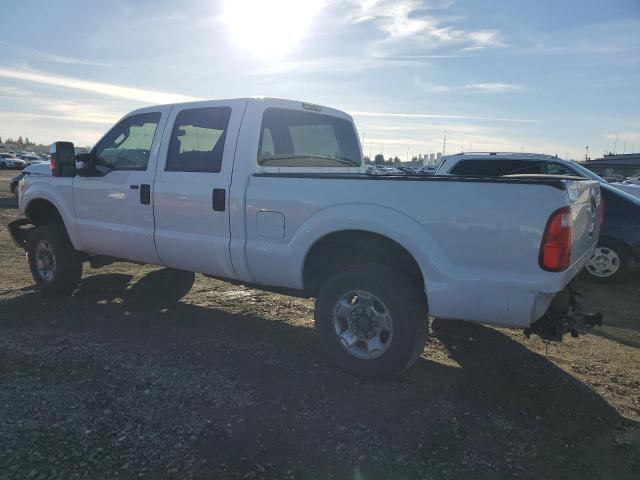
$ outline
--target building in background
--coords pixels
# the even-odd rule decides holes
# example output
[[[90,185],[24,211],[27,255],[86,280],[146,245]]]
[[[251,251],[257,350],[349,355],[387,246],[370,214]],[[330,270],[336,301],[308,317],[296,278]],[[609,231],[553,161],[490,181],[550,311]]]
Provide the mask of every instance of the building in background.
[[[633,153],[629,154],[609,154],[597,159],[582,162],[580,163],[595,173],[602,176],[620,175],[627,177],[640,175],[640,153]]]

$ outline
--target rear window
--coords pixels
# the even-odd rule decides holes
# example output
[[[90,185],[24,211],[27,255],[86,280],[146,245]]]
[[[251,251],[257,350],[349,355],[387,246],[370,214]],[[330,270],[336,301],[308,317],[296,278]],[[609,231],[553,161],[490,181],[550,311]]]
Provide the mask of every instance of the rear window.
[[[450,173],[459,176],[486,176],[497,177],[514,174],[546,174],[547,172],[544,162],[521,160],[499,159],[501,160],[463,160],[454,166]]]
[[[265,166],[290,167],[343,167],[360,166],[361,162],[360,151],[355,130],[351,122],[344,119],[328,115],[288,109],[269,108],[265,110],[263,116],[258,156],[258,164]]]

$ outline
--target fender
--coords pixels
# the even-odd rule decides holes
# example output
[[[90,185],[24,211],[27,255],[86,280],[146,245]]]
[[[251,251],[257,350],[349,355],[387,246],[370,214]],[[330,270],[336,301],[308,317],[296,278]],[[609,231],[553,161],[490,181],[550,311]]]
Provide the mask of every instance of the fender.
[[[413,256],[421,271],[428,292],[440,282],[446,282],[449,276],[446,272],[450,267],[443,251],[435,240],[420,223],[404,213],[385,206],[360,203],[342,203],[315,212],[302,223],[291,236],[289,242],[278,243],[274,242],[247,241],[247,257],[253,278],[259,283],[270,284],[301,289],[303,285],[303,274],[304,264],[308,253],[316,242],[329,234],[347,230],[361,230],[385,236],[401,245]]]
[[[21,213],[24,215],[32,201],[40,199],[46,200],[53,204],[60,214],[69,237],[74,247],[78,250],[82,249],[75,227],[75,220],[73,212],[73,178],[69,178],[59,177],[52,181],[52,177],[46,177],[44,181],[34,177],[33,182],[29,182],[26,186],[20,199],[19,208]]]

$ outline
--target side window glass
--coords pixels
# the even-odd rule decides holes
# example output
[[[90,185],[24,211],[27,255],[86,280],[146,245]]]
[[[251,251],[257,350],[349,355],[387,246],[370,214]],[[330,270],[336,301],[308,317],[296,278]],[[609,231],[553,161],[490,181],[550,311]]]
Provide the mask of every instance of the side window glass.
[[[228,107],[206,107],[184,110],[178,113],[172,130],[168,155],[165,170],[170,171],[197,172],[220,172],[222,163],[226,133],[232,109]]]
[[[271,156],[275,154],[275,149],[273,141],[273,136],[270,128],[264,128],[262,134],[262,139],[260,145],[260,149],[259,156]]]
[[[541,162],[535,161],[504,159],[477,159],[475,160],[464,160],[457,164],[451,171],[452,174],[460,176],[477,176],[498,177],[507,175],[524,174],[541,174],[544,166]]]
[[[547,166],[548,174],[554,175],[567,176],[577,176],[579,175],[566,167],[562,165],[554,163],[548,163]]]
[[[148,164],[150,152],[156,130],[161,117],[160,112],[153,112],[136,115],[126,118],[116,125],[96,147],[95,153],[96,159],[96,167],[102,170],[107,171],[115,169],[146,170]]]

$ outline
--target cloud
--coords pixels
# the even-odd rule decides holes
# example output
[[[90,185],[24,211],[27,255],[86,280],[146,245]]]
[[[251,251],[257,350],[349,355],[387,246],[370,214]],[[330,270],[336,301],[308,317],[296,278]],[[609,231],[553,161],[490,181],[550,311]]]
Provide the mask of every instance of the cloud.
[[[412,113],[397,113],[377,112],[356,111],[352,112],[348,112],[353,116],[393,117],[402,118],[414,118],[437,119],[445,119],[468,120],[502,122],[525,123],[537,123],[537,120],[530,119],[514,118],[487,117],[481,116],[462,115],[442,114]]]
[[[122,116],[99,116],[94,113],[93,115],[66,113],[68,112],[61,112],[59,115],[42,112],[32,112],[4,111],[0,113],[0,120],[6,120],[10,121],[21,120],[56,120],[73,121],[81,123],[93,123],[107,125],[112,125]]]
[[[70,65],[104,66],[109,66],[112,64],[86,60],[47,53],[36,49],[31,48],[26,51],[31,52],[31,56],[39,60],[41,60],[58,63]]]
[[[112,64],[76,58],[52,54],[33,48],[23,48],[4,41],[0,41],[0,46],[14,51],[38,61],[45,61],[69,65],[101,66],[109,66]]]
[[[58,76],[36,71],[14,69],[8,68],[0,68],[0,77],[10,78],[73,89],[87,91],[107,96],[123,98],[151,104],[161,104],[194,101],[199,99],[193,97],[182,95],[135,88],[104,83],[83,80],[70,77]]]
[[[415,77],[413,80],[414,84],[420,88],[428,92],[435,92],[439,93],[446,92],[457,92],[466,91],[476,93],[504,93],[515,92],[524,90],[524,86],[517,84],[512,84],[500,82],[480,83],[467,84],[463,86],[438,84],[423,80],[421,78]]]
[[[374,24],[381,30],[386,33],[388,41],[410,40],[426,46],[463,45],[470,47],[504,47],[505,43],[500,32],[494,29],[467,30],[444,24],[445,20],[426,13],[429,9],[417,0],[361,0],[359,8],[351,13],[351,23],[355,24],[368,22]],[[436,2],[431,8],[445,9],[451,6],[453,2]]]
[[[461,87],[467,90],[477,91],[491,93],[501,93],[519,91],[524,90],[522,85],[497,82],[495,83],[482,83],[468,84]]]

